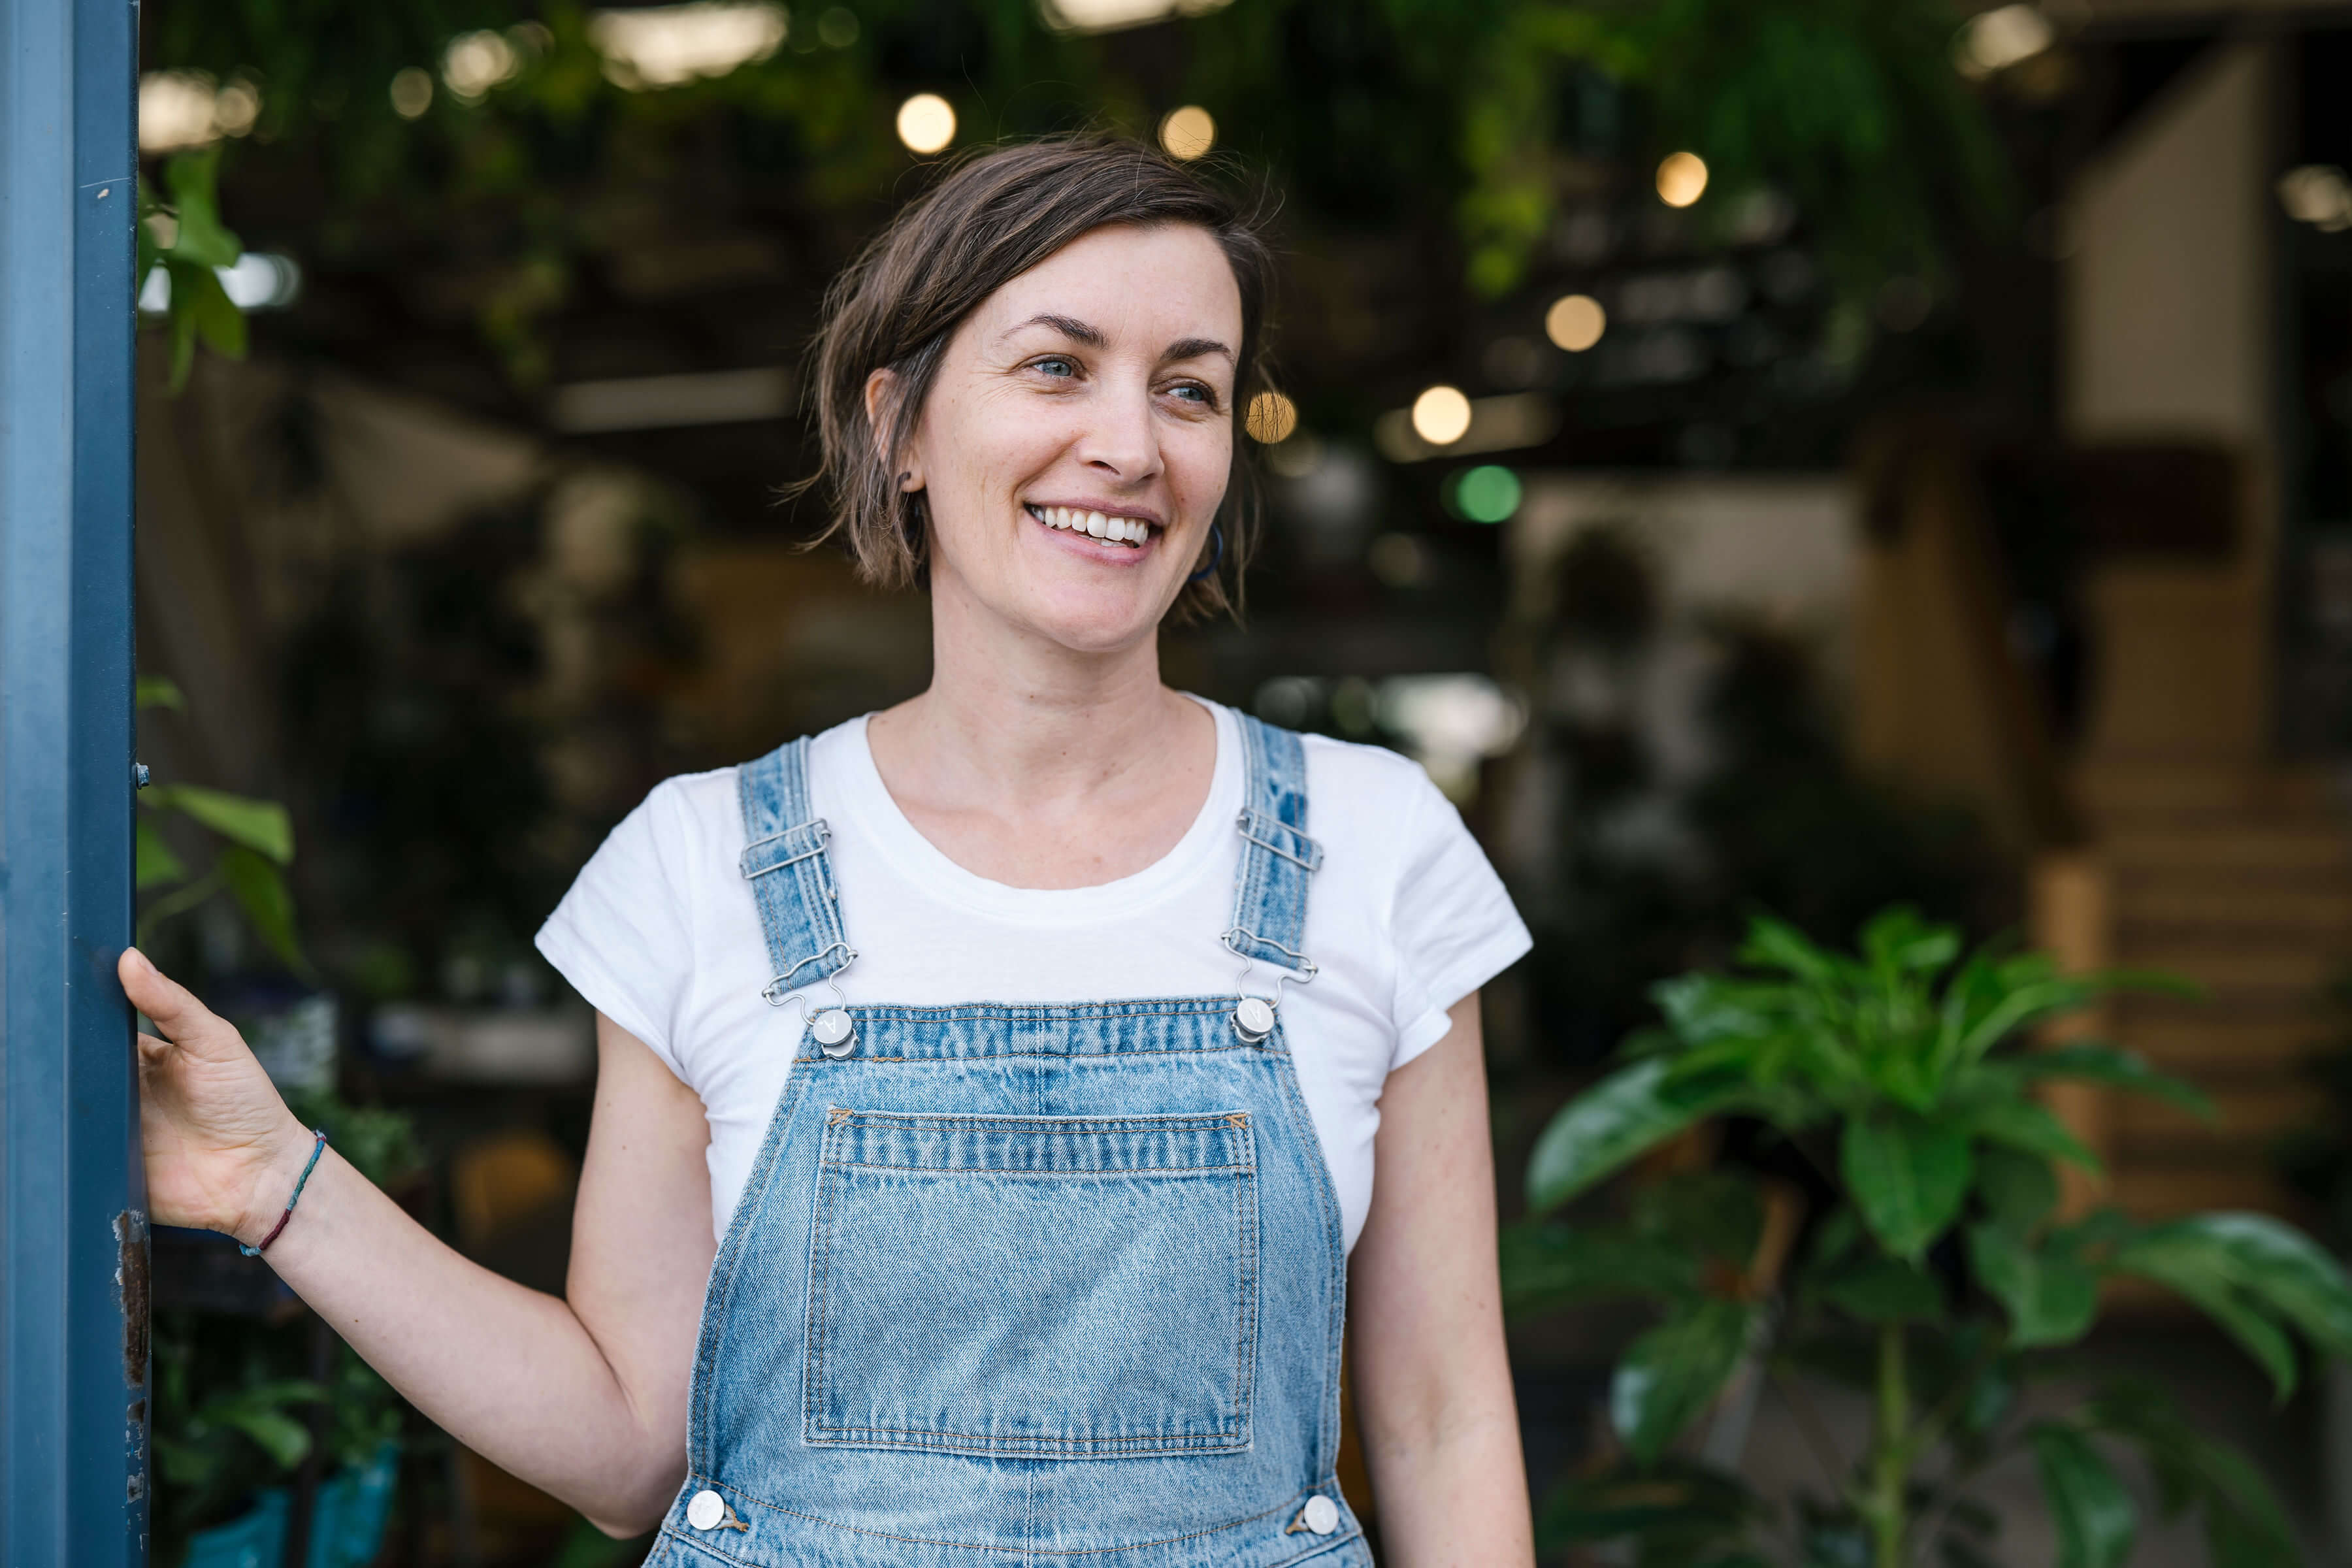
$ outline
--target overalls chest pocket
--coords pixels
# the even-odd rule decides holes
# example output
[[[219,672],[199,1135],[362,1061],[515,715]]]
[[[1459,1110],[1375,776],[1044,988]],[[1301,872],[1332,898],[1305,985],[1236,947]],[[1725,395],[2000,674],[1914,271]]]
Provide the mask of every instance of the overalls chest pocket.
[[[1231,1452],[1248,1448],[1256,1342],[1258,1235],[1255,1149],[1246,1112],[1097,1118],[918,1115],[835,1108],[826,1113],[813,1224],[803,1433],[809,1444],[1023,1458],[1091,1458]]]

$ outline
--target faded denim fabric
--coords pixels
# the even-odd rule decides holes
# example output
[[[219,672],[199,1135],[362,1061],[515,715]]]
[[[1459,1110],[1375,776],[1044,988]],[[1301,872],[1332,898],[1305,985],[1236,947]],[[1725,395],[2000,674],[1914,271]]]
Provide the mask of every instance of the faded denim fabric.
[[[1278,1004],[1281,982],[1312,979],[1302,948],[1307,883],[1321,851],[1307,835],[1304,761],[1297,737],[1244,717],[1248,788],[1231,947],[1242,974],[1234,995],[1051,1005],[886,1005],[859,1003],[820,823],[807,812],[803,740],[742,769],[746,855],[775,971],[769,998],[820,1011],[842,984],[856,1033],[838,1058],[804,1039],[710,1275],[695,1371],[686,1480],[649,1562],[668,1568],[713,1563],[767,1568],[1369,1568],[1370,1558],[1335,1479],[1345,1263],[1338,1202],[1297,1085],[1277,1005],[1271,1035],[1252,1044],[1234,1018],[1244,993]],[[712,1528],[694,1529],[688,1505],[707,1489],[727,1505]],[[1334,1529],[1312,1531],[1307,1504],[1318,1496],[1337,1505]]]

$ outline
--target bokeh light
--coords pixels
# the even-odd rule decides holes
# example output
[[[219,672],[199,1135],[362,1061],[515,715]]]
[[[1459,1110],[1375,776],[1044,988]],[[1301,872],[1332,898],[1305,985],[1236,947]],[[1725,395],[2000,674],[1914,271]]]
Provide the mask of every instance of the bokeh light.
[[[1707,166],[1700,157],[1689,152],[1676,152],[1664,158],[1658,166],[1655,183],[1658,195],[1669,207],[1687,208],[1696,202],[1705,192],[1709,175]]]
[[[2051,22],[2031,4],[2011,4],[1978,15],[1962,27],[1955,50],[1956,62],[1964,75],[1980,79],[2046,51],[2055,39]]]
[[[445,51],[442,73],[443,83],[461,100],[477,100],[520,72],[521,65],[520,54],[504,36],[494,30],[484,29],[458,36]]]
[[[434,91],[433,77],[421,68],[410,67],[398,71],[392,79],[388,89],[393,109],[403,118],[414,120],[423,115],[430,106]]]
[[[632,91],[727,76],[740,66],[771,57],[784,41],[790,26],[787,12],[776,0],[693,0],[688,4],[599,10],[589,17],[588,36],[604,59],[604,76],[615,84]]]
[[[916,153],[927,155],[940,152],[952,142],[956,128],[956,117],[952,107],[940,95],[926,92],[908,97],[899,107],[896,119],[896,132],[904,144]]]
[[[1195,105],[1186,105],[1171,111],[1160,122],[1159,136],[1161,146],[1171,156],[1181,161],[1191,161],[1204,155],[1213,147],[1216,129],[1214,121],[1206,110]]]
[[[1598,300],[1586,294],[1570,294],[1554,301],[1545,315],[1545,331],[1550,342],[1570,353],[1582,353],[1600,342],[1607,327],[1606,312]]]
[[[1262,444],[1272,445],[1287,440],[1297,427],[1298,415],[1295,402],[1280,392],[1266,389],[1251,399],[1244,415],[1244,427],[1250,437]]]
[[[1455,510],[1468,521],[1488,524],[1503,522],[1517,511],[1523,495],[1522,482],[1512,469],[1497,465],[1484,465],[1465,470],[1454,480],[1453,498]]]
[[[1433,446],[1447,446],[1461,439],[1469,430],[1472,411],[1466,395],[1454,386],[1438,384],[1424,390],[1414,401],[1410,414],[1413,432],[1423,440]]]

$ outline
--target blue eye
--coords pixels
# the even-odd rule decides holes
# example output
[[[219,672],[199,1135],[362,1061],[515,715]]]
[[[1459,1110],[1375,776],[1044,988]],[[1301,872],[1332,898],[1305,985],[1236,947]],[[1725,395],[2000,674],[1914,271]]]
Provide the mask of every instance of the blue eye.
[[[1050,375],[1064,376],[1074,376],[1076,373],[1076,368],[1073,361],[1060,356],[1054,356],[1035,362],[1034,368]]]

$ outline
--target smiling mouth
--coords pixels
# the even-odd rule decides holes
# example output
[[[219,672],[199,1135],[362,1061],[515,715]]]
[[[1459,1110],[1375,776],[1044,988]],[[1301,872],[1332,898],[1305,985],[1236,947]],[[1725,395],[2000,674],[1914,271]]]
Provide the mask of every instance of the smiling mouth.
[[[1118,517],[1084,509],[1025,504],[1024,509],[1030,516],[1049,528],[1079,533],[1107,544],[1139,549],[1150,540],[1152,526],[1139,518]]]

